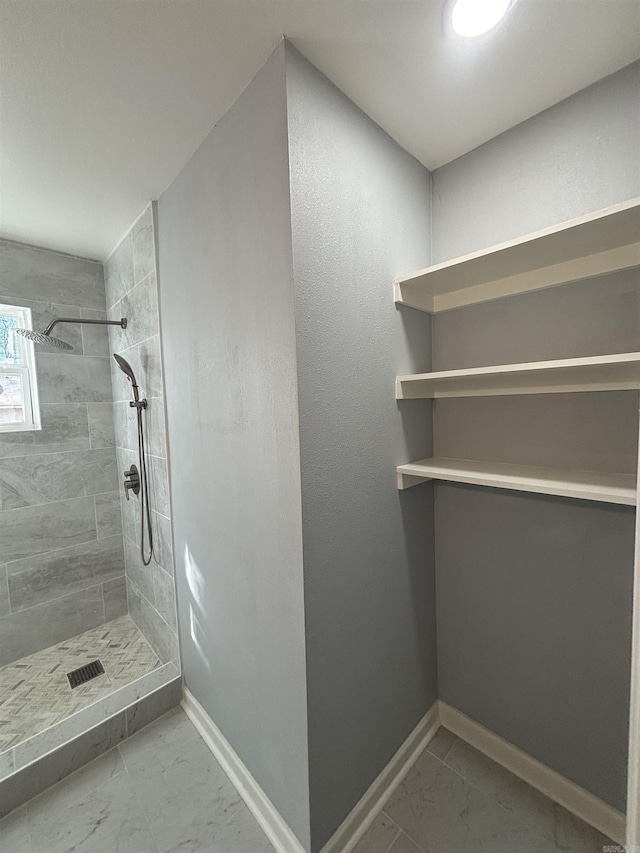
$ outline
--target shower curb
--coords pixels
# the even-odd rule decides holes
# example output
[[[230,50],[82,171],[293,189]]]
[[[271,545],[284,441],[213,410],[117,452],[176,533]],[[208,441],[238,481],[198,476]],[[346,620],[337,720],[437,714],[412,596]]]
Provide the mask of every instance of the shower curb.
[[[81,734],[17,770],[0,781],[0,818],[32,799],[64,778],[115,747],[158,717],[180,704],[182,696],[182,677],[178,676],[150,693],[139,698],[123,709],[106,718]]]

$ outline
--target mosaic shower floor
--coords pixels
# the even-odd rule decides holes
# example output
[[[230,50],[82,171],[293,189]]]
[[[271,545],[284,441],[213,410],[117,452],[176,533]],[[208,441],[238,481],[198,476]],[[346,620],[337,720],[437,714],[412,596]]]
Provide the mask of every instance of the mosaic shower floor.
[[[131,618],[126,615],[70,639],[17,661],[0,669],[0,753],[33,736],[161,666],[161,662]],[[102,661],[105,673],[71,690],[66,674],[97,658]]]

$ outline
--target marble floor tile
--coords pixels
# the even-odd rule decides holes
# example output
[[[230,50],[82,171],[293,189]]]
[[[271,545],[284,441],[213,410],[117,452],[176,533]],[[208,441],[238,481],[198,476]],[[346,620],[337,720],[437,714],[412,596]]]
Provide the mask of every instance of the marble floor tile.
[[[385,808],[386,812],[424,853],[512,853],[522,851],[528,853],[551,853],[556,850],[555,845],[539,836],[517,821],[496,803],[432,755],[425,750],[408,773]]]
[[[601,853],[603,846],[608,845],[611,841],[541,793],[458,738],[445,758],[445,763],[490,797],[513,816],[539,834],[555,844],[558,849],[570,853]]]
[[[4,818],[0,820],[0,850],[10,853],[31,853],[31,848],[26,807],[23,806],[15,810]]]
[[[230,837],[222,827],[239,811],[243,804],[237,792],[201,739],[184,713],[178,708],[122,744],[121,754],[139,797],[141,805],[161,851],[198,850],[226,851],[225,847],[219,845],[216,839]],[[264,848],[249,848],[252,853],[257,853]]]
[[[377,817],[354,849],[353,853],[386,853],[390,850],[391,846],[401,833],[400,828],[383,812],[379,813]]]
[[[246,806],[242,804],[240,809],[233,815],[227,823],[220,825],[215,825],[211,833],[203,838],[197,836],[181,841],[179,849],[185,853],[277,853]],[[177,848],[166,848],[159,844],[160,850],[173,850]]]
[[[455,735],[443,727],[440,727],[433,738],[426,747],[429,752],[437,758],[444,761],[447,755],[457,740]]]
[[[118,749],[112,749],[71,774],[30,801],[26,807],[31,818],[43,822],[54,819],[56,811],[63,811],[86,798],[90,792],[115,778],[126,771]]]
[[[422,853],[422,852],[403,831],[400,834],[387,853]]]
[[[139,806],[133,785],[125,773],[92,790],[79,800],[64,807],[48,809],[44,815],[35,808],[28,808],[32,853],[118,853],[157,853],[157,848],[147,822]]]

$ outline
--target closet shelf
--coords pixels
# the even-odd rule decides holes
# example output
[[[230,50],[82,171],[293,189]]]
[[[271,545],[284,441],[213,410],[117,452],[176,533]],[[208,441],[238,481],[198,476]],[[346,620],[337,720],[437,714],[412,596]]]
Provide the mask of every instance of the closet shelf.
[[[439,480],[479,485],[511,490],[521,491],[633,506],[636,504],[636,479],[634,475],[585,471],[577,471],[499,463],[442,458],[431,458],[399,466],[397,470],[398,489],[403,490],[430,480]]]
[[[640,265],[640,197],[638,197],[546,229],[432,266],[408,276],[397,279],[394,285],[395,302],[433,313],[582,279]]]
[[[396,380],[396,399],[409,399],[460,397],[626,390],[640,390],[640,352],[504,365],[398,376]]]

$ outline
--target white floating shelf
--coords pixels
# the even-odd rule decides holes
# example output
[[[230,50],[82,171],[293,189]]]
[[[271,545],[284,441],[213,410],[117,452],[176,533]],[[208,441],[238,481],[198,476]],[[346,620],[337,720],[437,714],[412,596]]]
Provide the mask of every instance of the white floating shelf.
[[[403,490],[430,480],[440,480],[580,499],[633,506],[636,504],[636,475],[624,474],[565,470],[549,468],[442,458],[431,458],[397,467],[398,489]]]
[[[408,399],[487,396],[595,391],[634,390],[640,389],[640,352],[504,365],[398,376],[396,380],[396,399]]]
[[[397,280],[394,286],[395,302],[433,313],[515,294],[544,288],[640,265],[640,197],[630,200],[534,233],[436,265]]]

